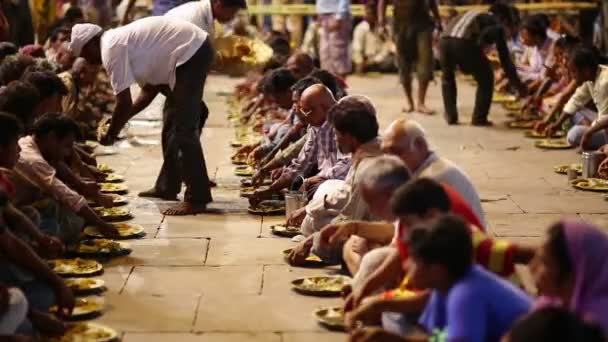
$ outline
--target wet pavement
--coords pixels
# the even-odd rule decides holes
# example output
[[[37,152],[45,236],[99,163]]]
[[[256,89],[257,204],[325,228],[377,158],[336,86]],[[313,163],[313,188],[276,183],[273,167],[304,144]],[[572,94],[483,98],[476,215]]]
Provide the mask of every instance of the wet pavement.
[[[137,147],[118,148],[119,154],[98,158],[126,177],[134,222],[144,226],[147,234],[143,239],[128,241],[134,250],[130,256],[115,259],[105,265],[104,279],[108,288],[105,314],[96,320],[124,333],[124,341],[268,341],[272,342],[327,341],[343,341],[346,335],[328,332],[316,324],[311,311],[321,307],[336,305],[341,300],[303,296],[290,291],[290,281],[301,276],[325,274],[333,270],[290,268],[283,260],[281,251],[294,245],[289,239],[274,237],[269,230],[270,225],[280,222],[283,218],[263,218],[246,214],[247,203],[238,193],[238,177],[234,176],[230,156],[233,150],[229,145],[235,134],[227,118],[226,98],[218,94],[230,90],[237,80],[213,75],[207,80],[206,100],[211,112],[202,137],[209,173],[220,186],[213,190],[214,207],[225,213],[182,217],[164,217],[159,211],[171,203],[138,199],[135,194],[152,186],[162,161],[160,146],[149,144],[159,139],[160,125],[154,122],[145,126],[133,124],[133,131],[145,133]],[[409,114],[425,127],[436,151],[456,163],[468,173],[479,191],[492,234],[522,242],[538,243],[549,223],[563,216],[578,216],[606,227],[608,204],[601,194],[576,191],[568,185],[566,176],[553,173],[553,165],[580,162],[580,156],[573,151],[546,151],[535,148],[532,140],[524,138],[521,131],[507,129],[503,122],[508,119],[500,106],[494,104],[490,118],[495,124],[491,129],[468,126],[474,99],[472,86],[460,81],[459,102],[462,126],[447,126],[441,115]],[[393,120],[405,116],[401,112],[404,100],[395,75],[375,78],[349,77],[349,93],[368,95],[376,105],[382,129]],[[440,87],[434,83],[429,92],[429,107],[442,109]],[[159,97],[145,115],[152,117],[159,116],[162,101]]]

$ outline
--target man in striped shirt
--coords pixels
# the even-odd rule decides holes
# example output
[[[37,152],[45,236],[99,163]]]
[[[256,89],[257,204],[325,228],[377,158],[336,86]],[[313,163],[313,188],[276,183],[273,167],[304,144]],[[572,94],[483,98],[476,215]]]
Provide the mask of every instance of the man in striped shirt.
[[[474,10],[468,11],[452,20],[445,31],[440,43],[440,59],[442,71],[442,89],[446,119],[449,125],[458,124],[457,93],[455,75],[456,67],[464,73],[473,75],[478,84],[472,122],[476,126],[488,126],[492,124],[487,118],[492,100],[494,80],[493,70],[489,61],[484,52],[484,47],[495,44],[498,52],[501,64],[511,84],[523,97],[526,93],[526,89],[519,79],[514,64],[510,57],[505,30],[514,24],[512,8],[504,4],[494,4],[487,13]]]

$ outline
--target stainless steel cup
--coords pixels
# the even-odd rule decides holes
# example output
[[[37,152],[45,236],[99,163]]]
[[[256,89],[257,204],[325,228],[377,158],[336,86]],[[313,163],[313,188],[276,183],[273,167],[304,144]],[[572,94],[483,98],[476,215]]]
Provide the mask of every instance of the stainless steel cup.
[[[301,208],[305,206],[306,202],[305,193],[298,191],[289,191],[285,193],[286,218],[292,213],[292,212]]]

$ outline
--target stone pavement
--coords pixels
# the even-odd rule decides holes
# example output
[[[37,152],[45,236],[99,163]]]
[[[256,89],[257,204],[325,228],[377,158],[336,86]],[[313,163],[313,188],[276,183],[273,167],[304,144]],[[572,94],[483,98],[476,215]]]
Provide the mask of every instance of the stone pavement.
[[[337,304],[339,300],[300,296],[290,291],[290,281],[300,276],[324,274],[333,271],[292,268],[284,263],[281,251],[293,245],[289,239],[272,237],[268,227],[282,218],[261,218],[246,214],[247,201],[238,197],[238,177],[234,176],[229,158],[232,152],[228,143],[234,135],[226,116],[225,98],[217,94],[229,91],[236,80],[214,75],[207,80],[206,99],[211,113],[202,137],[209,173],[220,185],[214,192],[214,207],[225,209],[226,214],[209,214],[192,217],[163,217],[159,212],[167,203],[136,199],[136,193],[152,186],[161,163],[160,146],[150,146],[121,149],[118,155],[99,158],[127,177],[135,223],[145,225],[147,237],[130,242],[134,252],[128,257],[116,259],[106,265],[105,279],[109,290],[106,296],[107,311],[97,320],[124,333],[124,341],[266,341],[277,342],[316,341],[343,341],[346,335],[327,332],[316,324],[312,316],[313,309]],[[565,176],[552,173],[554,164],[577,162],[580,156],[571,151],[542,151],[533,147],[533,142],[522,137],[521,131],[508,131],[502,123],[507,118],[500,106],[493,106],[491,118],[495,123],[494,128],[478,128],[467,125],[448,127],[441,116],[410,115],[425,127],[437,152],[460,165],[470,176],[480,192],[492,234],[524,242],[538,243],[549,223],[563,216],[578,216],[605,226],[608,221],[607,204],[599,194],[576,191],[568,186]],[[381,128],[402,115],[400,110],[404,100],[395,76],[386,76],[379,78],[349,77],[350,93],[368,95],[377,106]],[[461,82],[459,101],[463,123],[469,122],[474,96],[473,88]],[[429,106],[442,109],[440,87],[436,84],[431,86]],[[158,137],[160,127],[144,128],[147,134]],[[161,100],[150,111],[160,111]]]

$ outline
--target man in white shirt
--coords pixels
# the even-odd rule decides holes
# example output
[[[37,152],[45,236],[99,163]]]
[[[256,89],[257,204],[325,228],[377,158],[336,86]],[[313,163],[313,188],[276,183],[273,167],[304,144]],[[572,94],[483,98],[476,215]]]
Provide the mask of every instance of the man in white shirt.
[[[181,179],[187,186],[184,203],[164,211],[168,215],[189,215],[203,212],[212,200],[200,139],[201,121],[201,101],[205,81],[214,57],[214,51],[206,32],[189,22],[167,17],[148,17],[119,28],[102,33],[101,27],[90,24],[75,25],[72,30],[70,48],[76,56],[80,55],[92,64],[102,64],[108,73],[117,101],[110,127],[100,143],[111,144],[129,119],[148,106],[161,90],[167,97],[163,112],[164,123],[162,140],[164,155],[162,172],[170,182],[162,184],[165,188],[155,187],[155,197],[174,199],[181,190]],[[134,103],[131,97],[130,88],[136,82],[143,89]]]
[[[163,16],[175,18],[187,21],[197,26],[207,33],[213,41],[214,35],[214,19],[223,24],[230,22],[234,19],[238,11],[243,8],[243,1],[235,0],[199,0],[185,3],[170,10]]]
[[[595,52],[585,48],[581,48],[574,51],[570,59],[570,69],[573,73],[579,86],[564,108],[562,114],[555,123],[547,127],[547,134],[551,134],[560,128],[565,121],[587,105],[592,100],[598,110],[598,119],[589,126],[577,125],[571,128],[568,133],[568,142],[572,145],[580,145],[583,150],[588,149],[592,150],[597,149],[608,142],[606,129],[608,128],[608,66],[600,65]]]
[[[365,13],[364,20],[356,26],[353,33],[352,54],[352,59],[357,73],[369,72],[370,71],[387,72],[396,70],[395,59],[393,51],[393,44],[389,36],[388,31],[378,27],[376,13],[376,7],[375,2],[368,2],[365,7]]]

